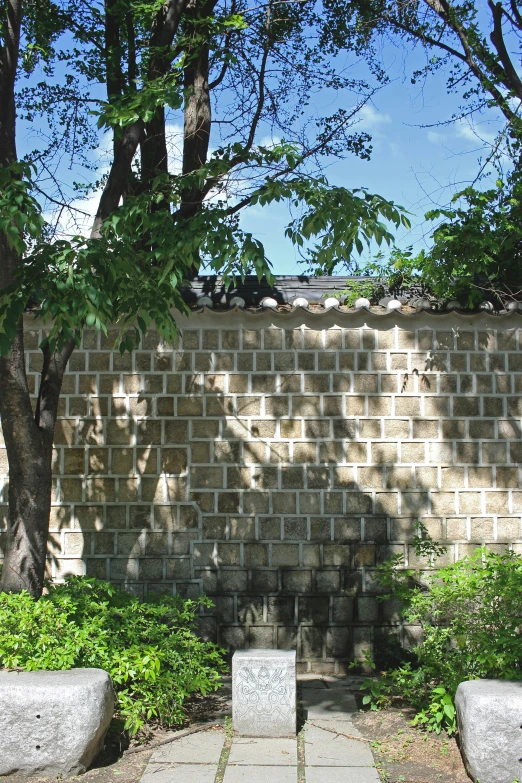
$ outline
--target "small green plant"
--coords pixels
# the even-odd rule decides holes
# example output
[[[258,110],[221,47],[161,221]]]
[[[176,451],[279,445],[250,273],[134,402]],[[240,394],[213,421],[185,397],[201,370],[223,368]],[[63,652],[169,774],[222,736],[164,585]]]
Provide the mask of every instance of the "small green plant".
[[[420,710],[416,715],[412,722],[414,726],[420,725],[430,731],[434,731],[439,735],[443,727],[449,735],[456,732],[456,713],[452,695],[446,691],[445,687],[441,686],[431,689],[429,706]]]
[[[522,592],[522,558],[512,551],[498,553],[479,547],[472,555],[434,572],[430,577],[418,570],[405,568],[402,556],[391,558],[379,568],[379,578],[389,592],[383,599],[393,596],[402,602],[402,612],[407,624],[421,626],[422,640],[411,650],[414,658],[381,673],[379,678],[368,678],[361,686],[365,693],[362,701],[372,709],[380,709],[395,702],[408,704],[417,710],[413,724],[438,733],[444,730],[450,735],[456,731],[454,697],[458,685],[465,680],[483,678],[522,679],[522,635],[520,623],[520,596]],[[446,549],[432,540],[425,527],[418,522],[412,544],[415,552],[431,567]],[[375,670],[369,651],[364,662]]]
[[[210,606],[210,599],[186,600],[179,597],[160,596],[155,600],[142,601],[106,582],[80,577],[71,577],[63,584],[49,586],[48,592],[36,601],[28,593],[0,594],[0,668],[19,668],[25,670],[57,670],[78,667],[98,667],[107,671],[112,679],[118,699],[118,709],[126,728],[132,736],[152,724],[169,726],[182,722],[184,715],[183,703],[193,693],[208,693],[220,686],[220,675],[225,669],[222,651],[212,643],[202,641],[193,631],[200,605]]]
[[[350,271],[357,279],[347,279],[345,288],[335,293],[341,302],[349,306],[353,306],[359,297],[367,298],[371,304],[376,304],[389,292],[395,295],[403,294],[415,286],[423,290],[425,281],[423,276],[419,270],[424,258],[423,252],[414,257],[411,247],[404,250],[394,247],[390,252],[387,260],[381,250],[375,255],[374,260],[360,266],[356,263],[350,267]]]

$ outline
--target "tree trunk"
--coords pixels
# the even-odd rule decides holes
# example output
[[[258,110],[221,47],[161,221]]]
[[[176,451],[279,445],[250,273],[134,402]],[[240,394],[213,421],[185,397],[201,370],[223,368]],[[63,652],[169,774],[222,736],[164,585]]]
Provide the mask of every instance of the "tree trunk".
[[[7,544],[0,583],[0,592],[18,592],[26,590],[37,599],[41,595],[44,581],[52,485],[52,440],[46,432],[37,426],[30,412],[18,410],[17,401],[22,396],[13,387],[10,392],[0,394],[3,430],[9,463],[9,514]],[[2,387],[19,376],[21,368],[16,356],[23,348],[23,337],[21,327],[8,360],[2,360]],[[7,370],[10,377],[8,383],[4,384],[4,369],[6,364],[10,365]]]
[[[55,424],[63,374],[74,347],[74,341],[70,340],[61,351],[51,355],[44,350],[44,365],[35,414],[33,412],[25,369],[23,325],[20,321],[9,356],[0,357],[0,416],[9,465],[9,510],[7,544],[0,582],[0,592],[19,592],[25,589],[36,598],[41,595],[44,581],[52,486],[52,456]]]

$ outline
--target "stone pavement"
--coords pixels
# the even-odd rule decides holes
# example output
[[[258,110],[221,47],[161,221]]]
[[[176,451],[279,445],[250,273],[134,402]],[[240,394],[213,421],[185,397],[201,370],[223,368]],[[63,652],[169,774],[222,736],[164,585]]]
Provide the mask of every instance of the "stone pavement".
[[[353,691],[359,688],[359,678],[311,677],[299,677],[298,698],[298,712],[301,716],[300,731],[296,739],[280,739],[270,738],[256,739],[231,736],[223,729],[201,731],[181,738],[160,747],[154,751],[140,783],[379,783],[379,777],[368,741],[364,740],[350,718],[357,710]]]

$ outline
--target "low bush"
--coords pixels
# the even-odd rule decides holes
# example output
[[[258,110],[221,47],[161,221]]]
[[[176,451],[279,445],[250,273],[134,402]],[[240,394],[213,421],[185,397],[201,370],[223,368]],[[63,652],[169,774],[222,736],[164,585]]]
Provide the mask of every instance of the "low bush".
[[[495,553],[484,547],[476,550],[473,554],[449,566],[433,571],[429,575],[404,568],[400,557],[395,557],[380,568],[380,579],[403,604],[403,616],[408,624],[420,625],[422,629],[421,641],[411,651],[413,658],[381,674],[380,678],[366,680],[362,686],[366,692],[364,702],[376,709],[397,700],[408,703],[418,711],[414,723],[438,732],[445,728],[449,733],[456,731],[454,697],[460,681],[482,678],[522,679],[522,618],[520,607],[522,592],[522,558],[513,552]],[[445,550],[431,540],[420,524],[414,543],[417,553],[432,561]],[[367,663],[375,667],[369,658]]]
[[[82,577],[71,577],[63,584],[54,585],[36,602],[28,593],[14,594],[0,594],[0,668],[19,668],[25,670],[58,670],[76,667],[99,667],[110,673],[117,695],[119,712],[131,736],[151,724],[170,726],[182,721],[184,714],[183,704],[188,696],[194,693],[206,694],[217,689],[225,667],[222,651],[214,644],[200,640],[193,630],[200,604],[209,605],[210,601],[204,598],[193,601],[164,595],[154,600],[142,601],[106,582]]]

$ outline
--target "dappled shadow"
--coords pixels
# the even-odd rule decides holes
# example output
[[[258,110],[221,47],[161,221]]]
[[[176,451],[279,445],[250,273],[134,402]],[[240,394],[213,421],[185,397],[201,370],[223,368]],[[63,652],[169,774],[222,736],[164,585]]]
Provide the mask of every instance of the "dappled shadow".
[[[429,570],[433,564],[417,562],[411,544],[416,520],[422,520],[433,537],[449,546],[442,562],[451,562],[484,541],[493,547],[520,546],[519,462],[522,456],[521,413],[522,363],[516,336],[500,329],[494,344],[488,331],[460,332],[437,325],[437,329],[406,330],[363,328],[321,330],[308,329],[185,329],[181,348],[160,347],[152,334],[143,350],[121,357],[87,333],[83,349],[72,356],[56,431],[55,485],[49,547],[51,575],[58,580],[71,571],[108,579],[138,594],[169,592],[195,597],[205,592],[215,602],[214,610],[201,613],[200,633],[232,650],[248,646],[296,649],[302,667],[337,672],[373,645],[386,653],[416,640],[418,629],[404,627],[394,601],[377,602],[376,565],[394,554],[404,554],[407,564]]]

